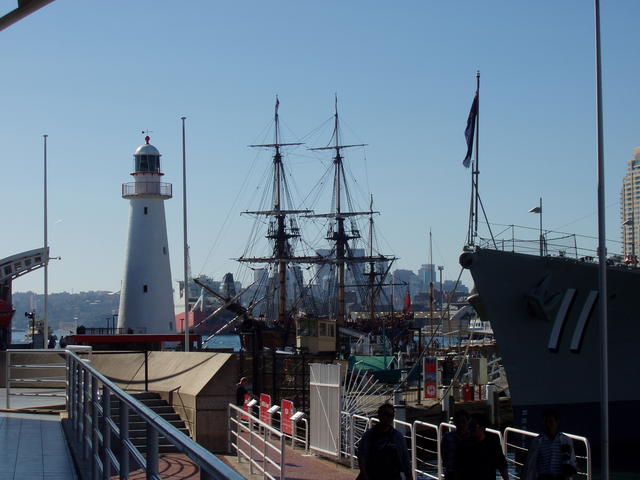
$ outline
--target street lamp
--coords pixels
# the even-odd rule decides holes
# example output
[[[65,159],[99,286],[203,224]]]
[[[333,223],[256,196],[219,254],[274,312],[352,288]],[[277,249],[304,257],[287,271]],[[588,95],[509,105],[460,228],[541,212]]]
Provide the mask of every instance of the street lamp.
[[[529,210],[529,213],[539,214],[539,223],[540,239],[539,237],[540,245],[540,256],[544,256],[544,239],[542,227],[542,197],[540,197],[539,202],[539,206],[534,207]]]
[[[622,225],[625,227],[631,227],[631,253],[630,262],[634,266],[636,266],[635,245],[635,229],[633,217],[623,222]],[[626,237],[625,239],[625,251],[626,249]]]

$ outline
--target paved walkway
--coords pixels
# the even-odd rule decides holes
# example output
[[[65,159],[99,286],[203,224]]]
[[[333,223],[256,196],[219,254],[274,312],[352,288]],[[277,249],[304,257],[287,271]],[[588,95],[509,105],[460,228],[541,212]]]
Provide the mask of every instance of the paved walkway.
[[[0,480],[24,480],[28,479],[69,480],[77,479],[75,471],[62,430],[59,415],[52,415],[0,412]]]
[[[285,474],[284,478],[280,478],[277,471],[272,465],[268,465],[267,471],[273,476],[281,480],[353,480],[358,475],[358,470],[353,470],[347,467],[311,454],[299,449],[293,449],[287,445],[285,456]],[[249,461],[243,457],[239,463],[238,458],[234,455],[217,455],[247,479],[256,480],[263,477],[258,468],[254,467],[254,474],[251,474]],[[254,446],[258,451],[262,451],[262,442],[258,439],[254,439]],[[259,465],[263,464],[254,451],[254,459]]]

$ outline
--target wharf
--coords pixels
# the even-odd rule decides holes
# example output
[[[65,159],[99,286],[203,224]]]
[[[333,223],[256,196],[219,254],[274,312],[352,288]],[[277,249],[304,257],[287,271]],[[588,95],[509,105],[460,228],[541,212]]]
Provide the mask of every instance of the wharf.
[[[286,457],[285,476],[281,480],[351,480],[357,476],[359,470],[354,470],[337,462],[331,461],[315,455],[306,453],[304,450],[296,449],[286,446]],[[244,477],[251,480],[256,480],[263,477],[262,473],[259,473],[258,469],[254,469],[254,474],[251,474],[248,460],[243,458],[239,463],[237,455],[218,455],[225,463],[234,469]],[[277,475],[276,471],[269,468],[270,475]],[[254,460],[261,465],[261,460],[255,456]],[[257,444],[256,449],[260,450],[261,446]]]

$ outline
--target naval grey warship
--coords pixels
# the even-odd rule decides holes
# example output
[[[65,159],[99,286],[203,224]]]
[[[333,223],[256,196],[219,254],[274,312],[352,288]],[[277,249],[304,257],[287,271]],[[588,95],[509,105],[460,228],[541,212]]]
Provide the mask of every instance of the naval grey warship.
[[[483,320],[490,320],[508,377],[516,427],[537,431],[541,430],[543,409],[554,408],[561,413],[563,430],[588,437],[597,455],[600,438],[600,336],[597,312],[598,290],[598,265],[590,258],[570,258],[566,256],[534,255],[481,247],[466,247],[460,258],[460,264],[471,272],[477,292],[469,298]],[[640,435],[637,418],[640,411],[640,387],[637,351],[640,335],[639,306],[635,303],[640,291],[640,269],[627,265],[613,263],[607,267],[608,285],[610,436],[614,463],[618,453],[636,451],[640,448]]]

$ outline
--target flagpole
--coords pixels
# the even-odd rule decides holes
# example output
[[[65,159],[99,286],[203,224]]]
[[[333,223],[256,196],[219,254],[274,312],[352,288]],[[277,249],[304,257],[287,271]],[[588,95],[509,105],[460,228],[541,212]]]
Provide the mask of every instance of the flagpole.
[[[44,187],[43,191],[44,195],[44,304],[43,337],[43,348],[48,349],[48,266],[49,262],[48,241],[48,224],[47,181],[47,140],[48,134],[43,134],[44,146],[43,158],[44,164]]]
[[[474,169],[472,166],[470,175],[471,181],[471,188],[470,203],[469,216],[468,239],[468,245],[474,245],[475,238],[473,233],[474,219],[475,218],[474,211],[475,186],[474,177]]]
[[[609,419],[608,362],[608,344],[607,291],[606,252],[605,214],[605,190],[603,140],[602,87],[601,69],[600,10],[599,0],[594,0],[595,18],[596,102],[597,131],[598,209],[598,272],[599,294],[598,310],[600,323],[601,382],[601,480],[609,480]]]
[[[188,323],[189,303],[188,272],[188,253],[187,230],[187,204],[186,181],[186,155],[185,132],[185,124],[186,116],[181,117],[182,123],[182,152],[183,182],[183,236],[184,250],[183,254],[184,274],[184,286],[183,290],[184,302],[184,351],[189,353],[189,327]]]
[[[475,200],[474,212],[475,218],[474,233],[474,237],[476,237],[478,232],[478,203],[479,193],[478,186],[479,164],[479,122],[480,112],[479,104],[480,100],[479,96],[480,80],[480,73],[478,69],[476,73],[477,86],[476,84],[477,106],[475,140],[475,164],[472,173],[472,177],[474,178],[475,190]]]

